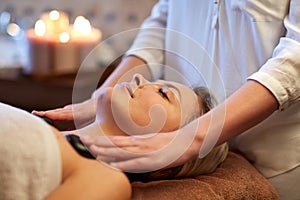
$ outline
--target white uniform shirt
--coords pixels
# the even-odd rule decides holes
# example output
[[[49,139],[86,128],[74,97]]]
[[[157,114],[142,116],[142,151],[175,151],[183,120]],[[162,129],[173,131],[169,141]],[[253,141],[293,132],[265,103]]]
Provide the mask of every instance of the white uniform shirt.
[[[278,0],[268,1],[246,0],[162,0],[153,8],[151,16],[141,26],[147,30],[141,30],[137,38],[128,53],[137,55],[147,61],[153,73],[153,78],[162,78],[174,80],[179,80],[183,74],[186,83],[193,85],[204,84],[214,92],[221,101],[243,85],[249,78],[258,81],[270,90],[279,102],[280,106],[279,110],[262,123],[241,135],[235,139],[236,147],[246,155],[263,175],[269,178],[286,172],[300,165],[300,39],[300,0]],[[168,67],[162,68],[157,66],[158,63],[164,63]]]

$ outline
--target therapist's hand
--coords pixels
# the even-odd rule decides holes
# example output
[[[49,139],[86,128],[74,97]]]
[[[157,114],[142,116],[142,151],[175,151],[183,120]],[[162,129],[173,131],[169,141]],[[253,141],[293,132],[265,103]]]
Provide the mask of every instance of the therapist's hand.
[[[33,114],[51,119],[56,124],[63,124],[61,123],[71,124],[77,128],[80,128],[89,124],[93,122],[95,118],[96,108],[95,101],[94,99],[90,99],[83,102],[75,104],[68,105],[64,107],[46,111],[32,111],[32,115]]]
[[[198,144],[191,138],[184,134],[179,134],[176,132],[170,132],[168,133],[164,133],[152,135],[144,135],[147,137],[127,136],[109,136],[111,137],[103,136],[89,137],[81,135],[81,141],[88,146],[91,152],[99,159],[109,164],[114,167],[126,172],[142,172],[177,166],[184,163],[188,160],[198,156],[199,150]]]

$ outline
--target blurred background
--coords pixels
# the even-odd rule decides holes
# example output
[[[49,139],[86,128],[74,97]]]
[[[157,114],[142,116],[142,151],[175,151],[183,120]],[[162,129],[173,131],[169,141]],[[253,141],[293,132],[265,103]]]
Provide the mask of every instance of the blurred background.
[[[64,44],[61,42],[56,42],[58,47],[52,47],[43,55],[41,61],[40,49],[49,49],[49,41],[36,48],[28,38],[27,34],[29,30],[34,28],[37,21],[42,15],[51,11],[56,10],[67,15],[70,24],[74,24],[75,20],[77,16],[84,16],[93,28],[101,32],[101,42],[120,32],[139,27],[144,19],[150,14],[152,7],[158,0],[57,0],[24,0],[21,2],[18,0],[0,0],[0,101],[30,111],[34,109],[49,109],[62,106],[72,102],[72,93],[77,67],[67,73],[58,73],[58,71],[53,71],[53,60],[60,60],[54,62],[72,63],[69,59],[73,59],[77,53],[71,45],[72,39]],[[100,52],[89,64],[101,68],[102,59],[108,59],[100,55],[113,56],[118,55],[118,49],[127,49],[130,45],[135,35],[127,35],[127,37],[123,37],[121,42],[116,43],[112,40],[103,47]],[[89,84],[89,73],[86,78],[82,78],[82,95],[77,99],[73,99],[73,102],[78,102],[88,98],[92,94],[92,89],[87,89]],[[48,69],[47,73],[42,73],[34,71],[25,72],[27,67],[42,67],[48,66],[51,70]],[[63,56],[53,56],[53,51],[59,54]],[[33,66],[32,60],[40,60]],[[34,36],[34,41],[43,37]],[[108,72],[108,74],[114,69],[114,65]],[[117,61],[109,64],[116,65]],[[69,52],[75,51],[74,55]],[[84,43],[80,46],[87,46]]]

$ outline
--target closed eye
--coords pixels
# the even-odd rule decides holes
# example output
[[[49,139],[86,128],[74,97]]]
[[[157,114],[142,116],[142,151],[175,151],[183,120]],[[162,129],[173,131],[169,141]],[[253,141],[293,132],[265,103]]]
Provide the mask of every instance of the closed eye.
[[[159,92],[161,96],[169,101],[169,98],[164,90],[164,88],[160,88],[158,92]]]

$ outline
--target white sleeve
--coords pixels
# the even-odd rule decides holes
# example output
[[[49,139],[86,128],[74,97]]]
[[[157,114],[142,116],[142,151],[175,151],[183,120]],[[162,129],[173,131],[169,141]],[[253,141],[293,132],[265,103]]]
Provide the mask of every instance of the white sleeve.
[[[165,32],[168,10],[168,0],[160,0],[153,8],[151,14],[143,23],[135,40],[129,50],[127,51],[126,55],[134,55],[141,58],[146,61],[151,70],[154,79],[161,76],[162,71],[161,66],[164,60],[164,52]]]
[[[280,105],[279,110],[283,110],[291,105],[296,102],[300,100],[300,1],[296,0],[291,0],[290,4],[290,8],[288,16],[284,19],[284,25],[286,29],[286,35],[280,39],[280,41],[273,53],[273,56],[264,64],[260,70],[252,75],[248,78],[259,82],[271,91],[276,98]]]

